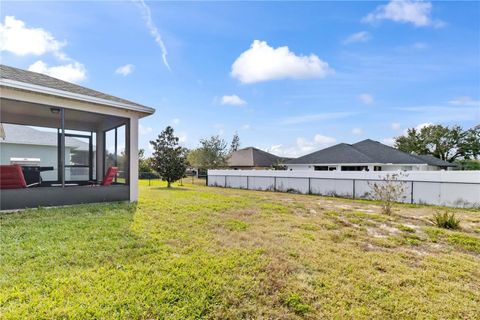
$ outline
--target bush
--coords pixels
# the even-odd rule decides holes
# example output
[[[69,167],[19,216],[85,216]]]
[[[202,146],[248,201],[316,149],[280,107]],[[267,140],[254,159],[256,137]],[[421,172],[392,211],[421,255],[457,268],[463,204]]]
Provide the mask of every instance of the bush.
[[[394,202],[398,202],[402,200],[405,189],[405,183],[399,179],[406,175],[402,173],[395,173],[393,174],[387,174],[383,177],[381,181],[377,183],[368,182],[369,187],[371,188],[371,192],[369,194],[373,199],[382,201],[382,213],[389,215],[392,213],[392,209]]]
[[[433,217],[433,221],[436,225],[438,227],[448,229],[458,229],[460,224],[460,220],[456,218],[455,214],[453,213],[449,214],[448,211],[446,211],[442,213],[437,212]]]
[[[290,310],[299,315],[304,315],[309,312],[311,308],[308,304],[304,303],[302,298],[299,294],[294,292],[295,293],[291,293],[285,300],[285,303]]]

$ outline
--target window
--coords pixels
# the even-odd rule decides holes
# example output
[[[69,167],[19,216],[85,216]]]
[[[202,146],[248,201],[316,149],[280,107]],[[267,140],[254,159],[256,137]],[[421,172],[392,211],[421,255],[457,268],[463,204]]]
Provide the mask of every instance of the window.
[[[314,166],[314,170],[317,171],[328,171],[328,166]]]
[[[368,171],[368,166],[342,166],[341,169],[341,171]]]
[[[106,172],[108,168],[113,166],[118,168],[118,173],[115,179],[115,183],[121,183],[123,184],[128,183],[128,173],[129,161],[127,149],[126,138],[126,125],[123,125],[112,129],[105,132],[105,150],[104,168],[104,172]]]
[[[374,171],[382,171],[382,167],[380,166],[374,166]]]

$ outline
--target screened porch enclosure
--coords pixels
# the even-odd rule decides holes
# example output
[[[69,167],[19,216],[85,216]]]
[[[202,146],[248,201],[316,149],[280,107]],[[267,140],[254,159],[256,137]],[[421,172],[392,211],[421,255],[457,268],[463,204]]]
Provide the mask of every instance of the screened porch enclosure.
[[[0,165],[21,165],[26,184],[30,187],[18,189],[1,189],[1,209],[7,209],[95,202],[130,200],[129,188],[130,182],[130,118],[113,115],[40,104],[12,99],[1,98],[0,117],[4,135],[0,140]],[[102,180],[110,167],[119,168],[110,186],[100,186]]]

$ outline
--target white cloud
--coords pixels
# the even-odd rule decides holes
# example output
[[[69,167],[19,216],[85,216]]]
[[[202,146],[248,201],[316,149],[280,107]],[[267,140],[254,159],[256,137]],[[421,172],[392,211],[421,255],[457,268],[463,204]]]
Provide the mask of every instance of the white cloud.
[[[335,142],[337,140],[334,138],[323,135],[317,134],[314,137],[314,142],[317,144],[331,144]]]
[[[432,3],[427,1],[405,0],[392,0],[387,4],[378,6],[375,11],[369,14],[362,19],[362,22],[373,23],[383,20],[389,20],[404,23],[410,23],[418,27],[429,26],[440,27],[444,25],[444,22],[436,20],[437,21],[432,20],[431,15]]]
[[[252,127],[248,124],[245,124],[241,126],[241,129],[244,130],[250,130],[251,128]]]
[[[172,119],[172,124],[174,125],[178,125],[180,123],[180,119],[179,118],[176,118]]]
[[[356,113],[346,112],[333,112],[329,113],[323,113],[306,115],[287,117],[280,119],[279,124],[284,125],[298,124],[326,120],[330,120],[348,117],[353,115]]]
[[[296,157],[307,154],[314,151],[330,146],[336,142],[335,138],[319,134],[316,134],[313,138],[313,140],[309,140],[302,137],[297,138],[295,145],[284,145],[280,144],[271,146],[265,149],[265,151],[281,156],[290,157]]]
[[[139,131],[140,135],[147,135],[153,132],[153,129],[152,128],[148,126],[144,126],[141,124],[139,124]]]
[[[385,145],[393,146],[395,142],[395,138],[389,137],[391,138],[386,138],[382,139],[382,143],[387,144]]]
[[[20,56],[29,55],[42,55],[46,53],[52,53],[59,58],[65,59],[65,55],[61,50],[66,44],[55,39],[51,33],[41,28],[31,28],[27,27],[24,21],[16,19],[14,16],[5,16],[4,23],[0,23],[0,51],[7,51]]]
[[[42,73],[65,81],[74,82],[79,82],[86,79],[86,68],[80,63],[75,61],[67,56],[62,50],[66,45],[66,42],[61,42],[55,39],[51,33],[41,28],[34,28],[28,27],[24,21],[17,19],[13,16],[6,16],[3,24],[0,22],[0,51],[10,52],[20,56],[31,55],[40,56],[48,53],[53,54],[55,58],[60,60],[65,64],[56,66],[49,66],[41,60],[39,60],[29,66],[28,70],[35,72]]]
[[[352,130],[352,134],[357,135],[362,135],[363,133],[363,129],[359,128],[353,128]]]
[[[159,31],[152,18],[151,11],[148,5],[142,0],[134,0],[138,6],[140,10],[145,23],[150,33],[154,39],[161,49],[162,53],[162,59],[164,64],[168,70],[171,70],[170,66],[168,62],[167,57],[168,53],[165,45]]]
[[[179,143],[184,145],[188,140],[188,134],[185,132],[180,132],[178,133]]]
[[[435,124],[428,122],[423,123],[419,124],[414,128],[418,131],[426,127],[434,125]]]
[[[82,81],[86,79],[86,70],[84,66],[78,62],[74,62],[63,65],[49,67],[45,62],[39,60],[29,66],[28,70],[48,75],[52,77],[60,79],[65,81],[77,83]]]
[[[426,123],[421,123],[417,125],[414,127],[413,128],[417,131],[419,131],[424,128],[430,126],[434,125],[433,123],[429,122],[424,122]],[[407,128],[403,130],[403,135],[407,135],[408,133],[408,129],[412,129],[411,128]]]
[[[429,45],[426,43],[421,42],[417,42],[412,45],[413,49],[418,50],[425,50],[429,48]]]
[[[460,96],[462,97],[457,97],[448,102],[453,105],[466,106],[480,106],[480,101],[478,100],[476,100],[468,96]]]
[[[308,56],[297,55],[289,50],[287,46],[275,48],[271,47],[264,41],[254,40],[250,48],[241,54],[232,65],[231,76],[243,83],[252,83],[272,80],[285,79],[295,79],[322,78],[333,72],[327,63],[323,61],[315,54],[311,54]]]
[[[395,130],[400,130],[401,126],[401,124],[399,123],[392,123],[391,126],[392,129]]]
[[[246,101],[242,99],[237,95],[223,95],[221,99],[221,104],[224,105],[230,105],[241,106],[246,104]]]
[[[374,98],[371,94],[363,93],[364,94],[360,94],[358,97],[361,102],[366,105],[372,105],[374,102]]]
[[[362,31],[360,32],[359,32],[352,34],[346,38],[343,42],[344,45],[360,42],[366,42],[371,39],[371,34],[366,31]]]
[[[121,75],[126,76],[130,74],[134,71],[135,67],[135,66],[131,64],[127,64],[122,66],[121,66],[116,69],[115,72],[116,74],[120,74]]]

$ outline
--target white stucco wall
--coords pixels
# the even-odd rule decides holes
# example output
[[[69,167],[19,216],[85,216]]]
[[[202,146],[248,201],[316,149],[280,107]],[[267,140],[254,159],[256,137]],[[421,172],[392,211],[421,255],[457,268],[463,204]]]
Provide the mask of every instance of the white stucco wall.
[[[0,142],[0,164],[11,165],[10,158],[40,158],[40,166],[53,166],[55,170],[42,172],[41,176],[44,181],[56,181],[58,177],[57,152],[57,146],[39,145],[15,144]],[[65,151],[66,159],[70,159],[70,148],[66,148]],[[69,180],[70,176],[68,170],[66,173],[66,179]]]
[[[333,195],[360,198],[368,197],[373,183],[381,183],[381,179],[392,172],[382,172],[310,171],[283,171],[261,170],[208,170],[208,185],[213,186],[254,189],[255,190],[274,190],[288,192],[297,192],[306,194]],[[405,175],[399,178],[404,187],[404,191],[401,201],[406,202],[420,203],[458,207],[467,207],[480,206],[480,171],[409,171],[401,173]]]

